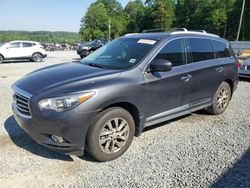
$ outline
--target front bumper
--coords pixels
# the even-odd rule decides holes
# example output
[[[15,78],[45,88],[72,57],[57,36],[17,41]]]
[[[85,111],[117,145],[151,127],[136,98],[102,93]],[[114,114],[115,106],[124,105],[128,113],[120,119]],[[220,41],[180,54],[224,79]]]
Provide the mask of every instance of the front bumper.
[[[85,134],[86,135],[88,127],[88,123],[93,116],[93,113],[80,114],[72,110],[73,112],[68,111],[67,114],[60,114],[59,116],[55,116],[55,114],[51,113],[41,113],[41,116],[39,117],[33,115],[32,117],[23,116],[17,109],[15,104],[13,102],[12,106],[13,114],[15,119],[21,128],[29,135],[38,143],[43,146],[54,151],[70,155],[80,156],[84,154]],[[56,143],[52,138],[52,134],[63,138],[64,139],[63,143]]]

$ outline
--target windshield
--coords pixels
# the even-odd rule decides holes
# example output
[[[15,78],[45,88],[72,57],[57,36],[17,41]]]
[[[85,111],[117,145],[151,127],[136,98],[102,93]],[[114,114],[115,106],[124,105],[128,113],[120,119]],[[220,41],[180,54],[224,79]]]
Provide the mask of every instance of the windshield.
[[[154,46],[157,41],[156,40],[129,38],[121,38],[113,41],[104,46],[91,54],[82,60],[81,61],[82,64],[86,64],[87,65],[110,69],[128,69],[140,62],[140,61]]]

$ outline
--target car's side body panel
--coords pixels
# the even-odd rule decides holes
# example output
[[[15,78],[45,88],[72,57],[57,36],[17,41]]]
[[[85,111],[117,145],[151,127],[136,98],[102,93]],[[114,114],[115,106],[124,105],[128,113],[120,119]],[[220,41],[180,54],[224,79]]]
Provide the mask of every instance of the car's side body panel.
[[[136,122],[137,136],[141,133],[144,127],[165,121],[198,110],[211,106],[214,95],[221,82],[226,81],[230,83],[234,92],[237,85],[238,79],[238,70],[236,66],[234,55],[224,58],[220,58],[215,55],[212,59],[193,62],[193,54],[187,49],[190,49],[188,39],[193,38],[205,38],[209,40],[216,40],[226,44],[227,42],[214,36],[209,36],[190,34],[176,34],[174,35],[158,36],[159,40],[156,45],[136,66],[126,70],[110,70],[78,64],[67,65],[65,64],[42,69],[28,75],[23,79],[15,83],[13,88],[14,92],[19,92],[14,88],[20,88],[31,94],[29,101],[32,118],[27,118],[18,112],[14,102],[12,107],[15,117],[20,125],[39,143],[54,150],[69,154],[75,153],[82,154],[85,143],[85,138],[92,123],[93,119],[99,112],[104,110],[111,106],[133,106],[138,114],[131,114],[139,117]],[[157,55],[167,44],[176,39],[186,40],[184,53],[187,61],[181,65],[174,66],[171,71],[165,72],[150,72],[149,68]],[[38,103],[43,99],[51,98],[61,96],[77,94],[89,91],[95,91],[96,95],[90,99],[72,109],[61,112],[56,112],[52,110],[44,110],[38,107]],[[68,142],[61,145],[53,142],[50,135],[55,135],[63,137]],[[147,36],[149,38],[155,36],[145,35],[141,35],[142,38]],[[139,37],[135,35],[126,37]]]

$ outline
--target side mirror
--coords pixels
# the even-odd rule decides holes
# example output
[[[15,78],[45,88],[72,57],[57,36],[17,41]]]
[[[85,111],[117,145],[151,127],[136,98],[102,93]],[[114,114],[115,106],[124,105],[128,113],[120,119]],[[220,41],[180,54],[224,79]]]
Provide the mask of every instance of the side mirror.
[[[172,68],[172,63],[170,61],[162,59],[155,59],[153,63],[151,65],[149,71],[152,72],[166,72],[171,70]]]

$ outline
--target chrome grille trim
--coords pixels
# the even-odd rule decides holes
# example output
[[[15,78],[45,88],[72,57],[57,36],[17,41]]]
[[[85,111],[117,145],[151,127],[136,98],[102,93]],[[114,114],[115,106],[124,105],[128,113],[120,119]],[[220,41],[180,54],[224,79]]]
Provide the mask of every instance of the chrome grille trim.
[[[14,106],[15,104],[16,109],[20,115],[26,117],[31,118],[31,114],[29,100],[31,96],[32,95],[28,93],[15,86],[12,87],[12,88],[14,92],[13,96],[14,102]]]

